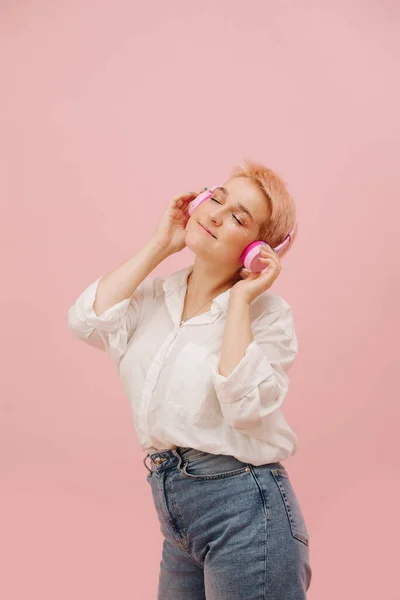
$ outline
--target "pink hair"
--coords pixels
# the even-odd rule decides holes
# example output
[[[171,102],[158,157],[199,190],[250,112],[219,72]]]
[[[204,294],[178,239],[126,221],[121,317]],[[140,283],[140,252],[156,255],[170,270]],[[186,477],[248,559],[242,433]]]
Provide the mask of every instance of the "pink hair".
[[[257,238],[267,242],[270,246],[275,247],[283,242],[295,224],[296,220],[296,209],[294,201],[288,191],[284,182],[279,175],[262,164],[249,159],[244,159],[244,165],[236,165],[231,172],[230,179],[238,177],[246,177],[256,184],[263,193],[268,203],[270,215],[267,221],[262,224]],[[290,243],[282,253],[286,253],[292,244]],[[297,231],[297,225],[293,237],[294,238]]]

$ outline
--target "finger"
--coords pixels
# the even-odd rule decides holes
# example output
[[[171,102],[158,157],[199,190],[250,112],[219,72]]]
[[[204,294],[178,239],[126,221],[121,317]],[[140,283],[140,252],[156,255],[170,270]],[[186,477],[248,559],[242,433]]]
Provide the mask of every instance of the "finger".
[[[275,264],[275,265],[277,264],[272,258],[268,257],[260,257],[260,259],[263,263],[264,262],[271,264]]]
[[[273,249],[264,245],[262,245],[260,249],[261,254],[265,255],[274,256],[278,257],[278,253]]]
[[[268,271],[269,270],[277,271],[281,270],[281,265],[275,261],[271,258],[264,258],[262,257],[259,259],[269,267]]]
[[[267,258],[273,261],[278,265],[280,264],[280,260],[279,256],[274,250],[270,249],[271,250],[268,249],[264,250],[260,253],[261,258]]]
[[[191,201],[196,197],[196,193],[190,193],[190,195],[188,194],[182,194],[173,198],[171,202],[171,207],[174,208],[182,209],[186,209]]]
[[[248,277],[250,273],[250,271],[246,269],[242,269],[240,272],[240,276],[244,279]]]
[[[174,202],[175,201],[180,200],[186,200],[199,194],[196,192],[188,191],[190,192],[185,192],[177,195],[173,197]]]

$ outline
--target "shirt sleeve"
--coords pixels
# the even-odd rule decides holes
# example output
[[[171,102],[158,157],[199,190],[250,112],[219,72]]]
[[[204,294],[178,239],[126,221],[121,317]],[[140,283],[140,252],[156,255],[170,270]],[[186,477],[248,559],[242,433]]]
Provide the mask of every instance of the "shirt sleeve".
[[[219,357],[214,354],[207,358],[212,370],[212,378],[216,394],[224,417],[232,427],[262,439],[262,432],[268,429],[268,421],[275,411],[280,408],[287,395],[289,387],[288,371],[297,356],[298,346],[291,307],[280,297],[280,301],[263,313],[252,326],[254,340],[249,344],[243,357],[232,372],[226,377],[219,373]]]
[[[152,279],[148,277],[137,287],[133,295],[110,307],[100,315],[96,315],[93,308],[100,277],[86,288],[70,307],[68,311],[68,327],[77,338],[98,349],[107,352],[117,365],[127,349],[128,344],[140,322],[143,304],[147,292],[152,286]]]

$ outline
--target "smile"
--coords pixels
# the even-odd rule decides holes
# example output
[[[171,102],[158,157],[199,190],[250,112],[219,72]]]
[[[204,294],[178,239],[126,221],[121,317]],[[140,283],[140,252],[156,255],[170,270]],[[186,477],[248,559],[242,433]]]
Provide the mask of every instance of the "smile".
[[[214,235],[212,234],[199,222],[200,227],[215,239],[216,239]]]

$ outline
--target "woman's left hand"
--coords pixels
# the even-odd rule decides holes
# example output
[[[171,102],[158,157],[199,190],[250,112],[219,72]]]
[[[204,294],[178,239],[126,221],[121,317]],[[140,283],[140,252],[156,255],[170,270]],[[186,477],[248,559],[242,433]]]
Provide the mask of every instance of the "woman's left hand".
[[[245,299],[249,304],[260,294],[270,288],[279,275],[282,269],[280,259],[277,253],[268,246],[261,246],[261,259],[268,268],[266,272],[262,271],[258,273],[253,273],[244,268],[240,272],[243,279],[235,284],[231,289],[230,296],[240,297]]]

